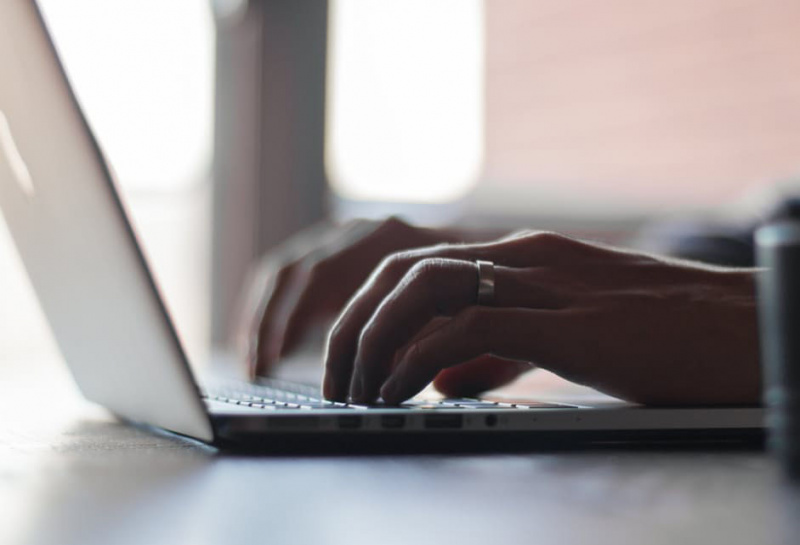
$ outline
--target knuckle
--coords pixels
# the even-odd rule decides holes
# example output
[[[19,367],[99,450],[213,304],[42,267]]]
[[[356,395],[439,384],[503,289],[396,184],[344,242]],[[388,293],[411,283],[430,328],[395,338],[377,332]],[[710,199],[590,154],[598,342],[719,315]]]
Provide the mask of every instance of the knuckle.
[[[338,252],[318,251],[314,251],[306,256],[299,264],[295,265],[296,268],[300,268],[308,283],[329,282],[332,274],[336,269],[339,256]]]
[[[463,297],[463,272],[469,269],[470,274],[474,277],[474,265],[462,261],[445,258],[433,257],[420,260],[409,271],[400,284],[400,289],[404,295],[417,299],[427,305],[431,305],[436,314],[451,316],[458,312],[464,306]]]
[[[343,321],[340,317],[331,327],[328,334],[328,343],[329,347],[336,344],[343,337],[345,333],[345,329]]]
[[[374,283],[378,285],[393,285],[403,278],[412,267],[417,260],[411,252],[399,252],[390,255],[384,258],[374,272],[372,278]]]
[[[311,263],[310,263],[307,269],[307,277],[309,283],[325,282],[328,263],[326,260],[317,260]]]
[[[571,237],[558,233],[550,231],[534,231],[511,239],[509,243],[509,250],[514,251],[519,251],[523,253],[534,252],[545,252],[557,254],[571,253],[583,246],[583,243]]]
[[[297,269],[298,263],[294,261],[291,261],[280,264],[273,269],[275,278],[277,283],[281,285],[285,284],[287,282]]]
[[[398,267],[398,258],[397,254],[390,254],[381,259],[372,274],[372,278],[379,278],[391,275]]]
[[[390,216],[383,221],[380,226],[379,230],[390,233],[401,231],[409,227],[409,224],[402,220],[397,216]]]
[[[504,238],[507,240],[515,240],[527,238],[540,232],[536,230],[532,229],[522,229],[513,232]]]
[[[405,289],[410,289],[415,292],[420,291],[429,299],[435,299],[437,293],[439,293],[444,281],[443,276],[446,267],[444,259],[432,258],[426,258],[418,261],[411,267],[401,283],[401,286]]]
[[[429,282],[438,278],[443,268],[443,260],[435,258],[426,258],[418,261],[409,269],[408,276],[411,281]]]
[[[539,245],[546,246],[555,246],[561,244],[568,238],[558,233],[549,231],[541,231],[528,235],[528,240],[529,240]]]
[[[405,271],[411,266],[412,258],[408,252],[398,252],[389,255],[383,259],[379,268],[382,271],[391,275],[395,275]]]

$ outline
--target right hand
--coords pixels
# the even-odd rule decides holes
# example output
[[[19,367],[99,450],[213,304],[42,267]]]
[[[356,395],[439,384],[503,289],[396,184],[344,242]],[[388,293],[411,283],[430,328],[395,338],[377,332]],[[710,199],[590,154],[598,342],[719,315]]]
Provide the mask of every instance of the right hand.
[[[436,231],[414,227],[394,217],[383,221],[356,220],[339,227],[320,224],[298,234],[264,257],[252,276],[242,312],[243,326],[237,329],[245,334],[238,341],[246,355],[251,376],[265,376],[279,359],[297,347],[311,328],[333,320],[372,271],[386,256],[399,251],[438,243]]]
[[[543,232],[524,232],[486,244],[446,245],[397,253],[386,259],[348,304],[330,333],[323,393],[329,399],[371,403],[381,396],[388,404],[397,404],[418,393],[432,381],[441,390],[490,389],[499,385],[490,370],[500,368],[508,381],[535,365],[629,402],[658,405],[731,405],[759,403],[761,389],[756,316],[755,273],[753,269],[724,269],[668,259]],[[476,259],[495,262],[496,286],[494,301],[489,305],[479,304]],[[451,373],[469,367],[471,381],[463,373],[456,382]],[[449,388],[443,388],[442,373],[447,373]],[[493,364],[480,359],[503,358]]]

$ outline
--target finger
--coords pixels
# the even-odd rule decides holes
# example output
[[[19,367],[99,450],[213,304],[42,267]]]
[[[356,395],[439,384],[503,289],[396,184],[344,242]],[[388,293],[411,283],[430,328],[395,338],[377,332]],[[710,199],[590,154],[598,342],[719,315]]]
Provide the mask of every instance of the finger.
[[[354,361],[351,382],[350,397],[356,401],[369,402],[377,397],[378,389],[389,372],[394,352],[436,316],[452,316],[467,306],[476,302],[477,284],[478,280],[475,265],[470,262],[446,259],[430,259],[421,261],[415,265],[378,307],[362,331]]]
[[[381,395],[387,403],[398,403],[418,393],[443,370],[488,354],[507,359],[532,362],[545,366],[565,366],[559,348],[564,345],[564,339],[569,337],[568,328],[563,311],[555,310],[503,309],[480,307],[470,307],[435,332],[410,346],[382,387]]]
[[[302,329],[306,324],[298,324],[293,330],[288,331],[289,321],[303,294],[317,263],[332,248],[339,248],[346,241],[375,229],[376,222],[360,221],[353,221],[337,228],[323,222],[310,227],[294,235],[279,248],[268,256],[267,266],[278,271],[268,276],[269,281],[258,286],[263,292],[257,330],[253,337],[249,361],[252,376],[266,375],[275,364],[292,346],[285,346],[287,335]],[[286,263],[278,268],[275,263]]]
[[[282,322],[279,318],[282,310],[290,299],[296,297],[297,286],[303,281],[298,276],[300,269],[299,263],[294,262],[280,268],[275,275],[271,283],[265,288],[263,310],[258,322],[258,330],[254,348],[255,361],[251,368],[253,376],[264,376],[279,358],[279,346],[276,342],[282,335]]]
[[[352,370],[361,332],[379,304],[391,292],[414,265],[426,258],[446,258],[473,261],[481,259],[516,267],[532,267],[558,263],[574,252],[581,243],[552,233],[528,233],[491,243],[456,245],[441,245],[397,253],[384,260],[354,297],[350,301],[332,328],[326,345],[325,368],[325,378],[323,384],[323,394],[330,399],[344,401],[350,388]]]
[[[355,357],[350,396],[358,401],[369,402],[377,397],[379,388],[388,375],[396,352],[412,339],[419,330],[437,316],[453,316],[477,302],[478,275],[476,265],[471,262],[448,259],[434,259],[420,261],[384,300],[364,327]],[[537,271],[495,267],[495,306],[507,307],[560,308],[564,300],[554,287],[549,289],[534,285],[529,278],[537,276]]]
[[[534,368],[531,363],[522,361],[508,360],[489,355],[483,355],[469,361],[440,371],[433,380],[434,387],[444,395],[452,397],[469,397],[504,386],[514,381],[522,374]]]
[[[244,283],[247,289],[243,291],[237,305],[237,323],[234,330],[237,352],[242,355],[250,374],[254,376],[257,359],[257,343],[261,321],[267,302],[265,287],[271,286],[275,267],[271,265],[264,259],[260,264],[250,270]]]
[[[318,259],[310,265],[306,284],[302,289],[296,302],[286,318],[279,352],[281,357],[289,353],[299,345],[311,325],[338,313],[357,289],[364,282],[374,266],[387,254],[387,246],[391,246],[394,251],[405,250],[421,240],[412,227],[395,218],[390,218],[381,222],[362,220],[352,222],[341,229],[335,239],[328,241],[317,253]]]
[[[277,317],[286,314],[287,302],[296,298],[296,290],[290,288],[298,283],[297,274],[301,266],[305,266],[315,256],[321,254],[321,250],[336,245],[337,238],[350,236],[353,231],[364,228],[362,224],[370,222],[358,222],[354,221],[339,228],[335,228],[326,222],[316,224],[293,235],[278,248],[269,252],[253,270],[250,281],[245,284],[251,287],[245,294],[242,313],[243,323],[237,329],[242,332],[244,351],[251,376],[266,374],[279,357],[281,351],[284,322]]]
[[[285,356],[297,347],[305,337],[306,333],[313,324],[320,321],[327,315],[333,315],[336,311],[336,303],[332,293],[334,289],[329,286],[331,279],[324,276],[318,268],[313,268],[304,274],[302,283],[296,284],[292,298],[287,300],[284,306],[285,310],[280,320],[280,334],[275,340],[275,348],[278,358]]]

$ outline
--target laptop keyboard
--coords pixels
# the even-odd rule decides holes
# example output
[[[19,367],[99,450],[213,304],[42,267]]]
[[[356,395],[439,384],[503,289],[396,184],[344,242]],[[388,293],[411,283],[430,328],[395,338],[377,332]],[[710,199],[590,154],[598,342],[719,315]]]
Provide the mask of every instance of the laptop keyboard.
[[[308,385],[276,380],[262,380],[257,384],[238,382],[215,384],[203,390],[203,397],[209,400],[214,401],[269,410],[314,409],[332,408],[339,409],[355,409],[366,408],[365,406],[324,400],[319,389]]]
[[[399,408],[379,403],[368,405],[347,403],[324,400],[318,387],[286,381],[270,379],[260,379],[258,383],[234,382],[217,383],[201,389],[203,398],[212,401],[250,407],[269,411],[326,409],[349,410],[365,410],[375,408]],[[557,408],[572,407],[568,405],[530,401],[511,403],[473,398],[449,398],[445,399],[419,400],[412,398],[398,407],[411,410],[455,409],[473,410],[478,409],[512,409]]]

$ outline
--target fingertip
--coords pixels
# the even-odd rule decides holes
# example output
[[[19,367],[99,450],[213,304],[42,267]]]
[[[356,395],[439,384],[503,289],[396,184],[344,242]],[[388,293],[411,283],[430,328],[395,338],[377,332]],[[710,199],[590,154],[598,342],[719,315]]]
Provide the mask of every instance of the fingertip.
[[[452,397],[465,397],[472,396],[507,385],[532,368],[529,363],[502,359],[490,356],[484,356],[460,365],[443,370],[438,373],[433,382],[435,388],[442,394]]]
[[[365,401],[363,398],[364,394],[363,381],[361,377],[356,375],[352,378],[349,390],[349,396],[353,401],[357,402],[361,402]]]
[[[352,363],[352,356],[344,351],[340,350],[330,336],[325,348],[324,367],[323,392],[326,398],[332,400],[340,402],[346,402],[349,394]]]
[[[346,395],[342,388],[341,388],[335,372],[334,361],[329,351],[327,351],[324,363],[324,373],[322,383],[323,396],[327,399],[335,401],[343,402]]]
[[[322,392],[324,398],[330,400],[339,401],[337,394],[335,382],[333,378],[330,374],[326,373],[323,379],[322,386]]]
[[[389,378],[383,385],[380,390],[380,395],[381,397],[387,405],[399,405],[404,399],[399,396],[400,390],[400,385],[397,379]]]
[[[263,347],[256,346],[250,353],[248,357],[249,361],[250,378],[254,379],[267,374],[267,371],[270,367],[270,363]]]
[[[270,367],[267,363],[261,360],[257,360],[255,364],[251,368],[251,378],[254,379],[261,377],[266,377],[268,374],[268,370]]]
[[[247,368],[248,376],[249,380],[254,381],[258,376],[258,365],[256,361],[250,360],[247,364]]]

